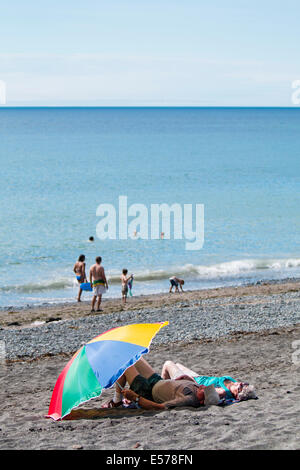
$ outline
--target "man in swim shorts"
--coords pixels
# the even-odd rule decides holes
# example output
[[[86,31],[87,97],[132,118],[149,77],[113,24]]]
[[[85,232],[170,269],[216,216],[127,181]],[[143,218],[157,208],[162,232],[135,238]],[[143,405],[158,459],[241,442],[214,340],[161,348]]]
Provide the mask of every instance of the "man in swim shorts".
[[[102,294],[105,293],[108,288],[108,285],[103,267],[101,265],[102,259],[100,256],[95,259],[96,263],[90,268],[90,282],[93,288],[93,292],[94,294],[92,300],[92,305],[91,312],[95,312],[95,304],[97,298],[97,312],[103,311],[100,308],[102,298]]]

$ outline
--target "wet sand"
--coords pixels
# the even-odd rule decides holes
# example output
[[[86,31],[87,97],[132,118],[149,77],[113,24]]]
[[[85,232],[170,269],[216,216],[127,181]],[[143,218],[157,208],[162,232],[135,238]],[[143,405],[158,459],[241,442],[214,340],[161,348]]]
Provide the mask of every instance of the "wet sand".
[[[296,292],[300,291],[300,280],[288,280],[281,282],[265,282],[253,285],[234,287],[227,287],[192,291],[188,291],[181,293],[168,293],[133,297],[129,298],[125,308],[122,304],[121,299],[109,299],[104,296],[101,307],[104,311],[98,314],[115,313],[125,311],[131,311],[150,308],[153,309],[170,306],[182,303],[211,299],[215,299],[221,301],[228,297],[235,297],[258,296],[252,302],[259,302],[259,296]],[[34,322],[60,320],[90,316],[91,308],[90,301],[85,301],[83,295],[83,301],[65,304],[50,305],[22,309],[12,308],[0,312],[0,327],[29,325]],[[93,315],[98,315],[96,311]]]

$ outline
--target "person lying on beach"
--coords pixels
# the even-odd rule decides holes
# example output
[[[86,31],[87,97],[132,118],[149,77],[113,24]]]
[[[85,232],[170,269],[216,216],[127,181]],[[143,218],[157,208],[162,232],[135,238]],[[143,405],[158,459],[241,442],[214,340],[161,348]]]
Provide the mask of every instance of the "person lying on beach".
[[[184,284],[184,280],[178,278],[174,276],[169,279],[170,281],[171,286],[170,287],[169,293],[171,293],[173,289],[174,286],[175,288],[175,292],[179,292],[179,290],[178,285],[183,293],[183,289],[182,287]]]
[[[90,268],[90,282],[93,287],[94,294],[92,300],[92,304],[91,313],[95,311],[94,307],[97,299],[97,312],[103,311],[100,308],[102,296],[103,292],[104,294],[108,288],[108,285],[103,267],[101,265],[102,259],[100,256],[95,259],[96,263]]]
[[[166,361],[163,366],[161,375],[163,379],[188,380],[194,381],[198,384],[207,386],[213,384],[218,394],[220,399],[234,399],[240,401],[253,398],[257,398],[253,385],[251,385],[247,382],[243,382],[235,379],[229,376],[213,377],[215,376],[202,376],[191,370],[179,363],[175,363],[171,361]]]
[[[78,260],[75,264],[73,270],[76,276],[77,281],[79,285],[79,288],[77,300],[79,303],[81,300],[82,289],[80,288],[80,284],[85,282],[86,281],[85,264],[85,255],[81,254],[78,259]]]
[[[115,393],[113,399],[101,406],[104,408],[114,408],[122,405],[122,396],[126,399],[136,403],[143,409],[154,410],[163,410],[178,406],[187,406],[198,407],[202,405],[219,404],[219,397],[215,390],[213,384],[209,387],[197,384],[191,380],[184,380],[164,379],[158,374],[153,369],[145,359],[141,358],[135,365],[129,367],[119,379],[115,382]],[[124,389],[127,381],[130,385],[130,389]]]
[[[127,269],[123,269],[122,272],[121,278],[122,290],[122,301],[125,305],[128,293],[128,283],[132,278],[133,280],[133,275],[131,275],[127,277],[128,271]]]

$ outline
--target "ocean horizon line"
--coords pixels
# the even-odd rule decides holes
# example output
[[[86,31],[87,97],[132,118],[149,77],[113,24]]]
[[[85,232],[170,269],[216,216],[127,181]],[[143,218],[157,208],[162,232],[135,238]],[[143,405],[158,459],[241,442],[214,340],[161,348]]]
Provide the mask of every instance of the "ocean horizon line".
[[[0,110],[5,109],[88,109],[154,109],[296,109],[300,110],[300,106],[253,106],[210,106],[188,105],[169,105],[167,106],[161,105],[98,105],[1,105]]]

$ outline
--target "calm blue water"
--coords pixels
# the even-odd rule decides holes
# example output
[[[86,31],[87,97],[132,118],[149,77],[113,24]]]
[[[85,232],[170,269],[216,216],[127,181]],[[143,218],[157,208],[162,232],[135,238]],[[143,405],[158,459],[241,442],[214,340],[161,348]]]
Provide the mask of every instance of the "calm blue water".
[[[247,283],[258,280],[300,276],[300,185],[300,109],[160,108],[18,108],[0,108],[0,161],[1,165],[0,198],[1,202],[0,217],[0,306],[18,306],[48,302],[74,301],[77,291],[72,270],[79,254],[85,253],[88,268],[100,254],[110,282],[109,297],[120,296],[119,275],[124,266],[135,275],[134,294],[165,291],[169,289],[168,278],[175,274],[184,277],[188,289]],[[128,195],[128,205],[140,203],[150,207],[151,203],[205,204],[205,241],[202,251],[185,251],[185,240],[98,240],[96,234],[98,218],[95,211],[100,203],[109,203],[118,206],[118,195]],[[86,241],[92,235],[96,238],[94,244]],[[82,299],[90,299],[91,294],[85,293]]]

